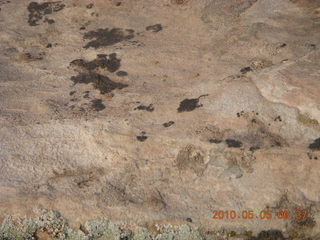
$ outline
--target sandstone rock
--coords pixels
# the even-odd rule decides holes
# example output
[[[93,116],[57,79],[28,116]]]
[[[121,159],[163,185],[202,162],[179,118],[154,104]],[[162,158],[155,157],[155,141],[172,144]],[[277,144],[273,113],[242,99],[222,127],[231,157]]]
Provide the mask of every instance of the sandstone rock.
[[[186,223],[188,217],[203,236],[212,234],[212,239],[226,237],[243,237],[245,232],[251,232],[254,239],[263,231],[277,230],[285,237],[316,238],[320,228],[320,153],[319,149],[320,123],[320,42],[319,1],[281,0],[167,0],[105,1],[101,0],[35,1],[0,1],[0,219],[5,219],[9,215],[34,217],[36,209],[50,209],[59,211],[74,227],[94,219],[106,219],[112,223],[120,221],[139,226],[142,236],[146,231],[144,225],[158,221],[165,221],[173,226],[176,221]],[[213,211],[235,211],[240,218],[230,219],[211,219]],[[75,239],[85,239],[85,234],[72,231],[62,223],[61,229],[53,234],[71,232]],[[242,219],[242,211],[254,211],[254,219]],[[271,211],[273,219],[261,219],[261,211]],[[290,211],[290,218],[277,218],[278,211]],[[180,236],[188,230],[184,227],[178,229],[175,236]],[[172,237],[174,227],[164,233],[166,239]],[[28,236],[24,231],[14,232],[15,237]],[[118,235],[130,233],[113,226]],[[309,213],[302,218],[297,211]]]

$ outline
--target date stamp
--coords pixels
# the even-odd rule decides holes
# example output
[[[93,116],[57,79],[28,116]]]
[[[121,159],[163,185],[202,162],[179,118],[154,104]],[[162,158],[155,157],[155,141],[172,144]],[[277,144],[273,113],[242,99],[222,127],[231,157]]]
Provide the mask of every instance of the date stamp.
[[[255,219],[259,220],[278,219],[282,219],[284,220],[293,218],[299,221],[302,221],[308,217],[308,211],[306,210],[298,210],[294,211],[284,210],[279,210],[275,212],[274,211],[266,210],[257,211],[251,210],[236,211],[234,210],[214,210],[210,213],[212,213],[211,218],[215,220],[224,220],[228,219],[233,220],[237,219],[242,220],[251,220]]]

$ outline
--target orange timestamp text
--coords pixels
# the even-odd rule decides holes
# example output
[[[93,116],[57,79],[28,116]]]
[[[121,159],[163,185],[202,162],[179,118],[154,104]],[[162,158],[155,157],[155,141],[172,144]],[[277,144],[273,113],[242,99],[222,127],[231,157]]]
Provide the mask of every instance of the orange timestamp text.
[[[298,210],[294,211],[284,210],[273,211],[267,210],[256,211],[250,210],[237,211],[233,210],[213,210],[211,218],[213,219],[222,220],[229,219],[233,220],[234,219],[243,219],[248,220],[259,219],[263,220],[268,219],[287,219],[294,218],[299,221],[301,221],[307,218],[308,216],[308,211],[306,210]]]

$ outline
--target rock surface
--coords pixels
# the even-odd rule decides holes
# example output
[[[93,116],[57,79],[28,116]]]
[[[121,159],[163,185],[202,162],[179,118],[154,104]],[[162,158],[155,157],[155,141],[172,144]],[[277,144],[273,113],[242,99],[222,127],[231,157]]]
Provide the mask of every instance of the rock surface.
[[[299,239],[309,236],[318,239],[320,232],[320,70],[320,1],[308,0],[137,0],[133,1],[94,0],[38,1],[0,0],[0,218],[4,219],[7,215],[34,216],[35,209],[56,209],[69,219],[74,226],[91,219],[102,218],[141,225],[157,221],[191,223],[204,229],[260,233],[274,228],[286,237],[293,235]],[[213,219],[215,210],[234,211],[239,215],[234,219]],[[277,212],[288,210],[291,215],[286,219],[278,219]],[[243,219],[242,211],[254,211],[254,219]],[[272,219],[261,219],[260,211],[271,211]],[[301,211],[306,211],[309,215],[299,218]]]

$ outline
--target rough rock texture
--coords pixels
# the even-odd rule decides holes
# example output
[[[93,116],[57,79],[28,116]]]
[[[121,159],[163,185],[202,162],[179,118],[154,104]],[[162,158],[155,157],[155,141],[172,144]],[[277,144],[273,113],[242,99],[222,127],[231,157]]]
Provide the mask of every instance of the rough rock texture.
[[[278,239],[291,236],[299,239],[320,237],[320,49],[320,0],[126,0],[94,0],[38,1],[0,0],[0,219],[13,214],[32,217],[35,209],[41,208],[58,210],[75,225],[96,218],[106,218],[112,221],[124,221],[141,225],[156,221],[192,223],[196,226],[214,231],[224,229],[238,233],[250,231],[260,239]],[[240,219],[213,219],[213,210],[236,211]],[[243,219],[241,213],[245,210],[253,210],[254,219]],[[278,219],[276,214],[284,209],[290,212],[288,219]],[[273,219],[261,219],[260,211],[270,211]],[[307,211],[309,215],[299,219],[298,211]],[[274,230],[272,238],[268,236],[270,228]]]

